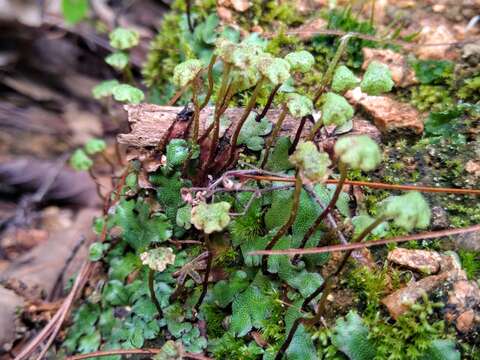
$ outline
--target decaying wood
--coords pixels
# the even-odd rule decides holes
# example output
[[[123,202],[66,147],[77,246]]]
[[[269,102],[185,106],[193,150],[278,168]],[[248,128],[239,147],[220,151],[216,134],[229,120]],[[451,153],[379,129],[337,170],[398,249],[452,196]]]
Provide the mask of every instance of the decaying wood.
[[[140,104],[138,105],[126,105],[125,108],[128,114],[128,120],[131,126],[131,132],[127,134],[122,134],[118,135],[118,139],[119,143],[134,147],[152,147],[156,146],[162,142],[166,133],[168,132],[177,115],[183,108],[181,107],[161,106],[150,104]],[[380,140],[380,133],[376,127],[368,121],[360,118],[355,118],[353,128],[350,134],[367,134],[376,140]],[[294,136],[300,120],[292,117],[288,115],[283,124],[280,136]],[[226,111],[225,116],[231,119],[231,124],[225,135],[230,137],[238,122],[242,114],[243,109],[239,108],[231,108]],[[200,136],[204,133],[209,123],[207,121],[213,114],[213,107],[207,107],[200,113]],[[281,109],[272,109],[268,111],[266,118],[273,123],[277,120]],[[307,122],[303,131],[302,135],[306,136],[309,132],[311,128],[311,124]]]

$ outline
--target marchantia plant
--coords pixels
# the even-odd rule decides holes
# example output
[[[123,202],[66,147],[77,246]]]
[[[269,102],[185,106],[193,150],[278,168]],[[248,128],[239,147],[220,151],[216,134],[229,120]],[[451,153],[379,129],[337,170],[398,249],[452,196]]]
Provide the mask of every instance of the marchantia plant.
[[[357,86],[370,95],[378,95],[390,91],[393,85],[389,68],[373,61],[360,78],[340,62],[348,39],[344,39],[314,99],[295,86],[314,65],[315,57],[306,50],[292,52],[283,57],[270,55],[262,45],[219,38],[208,62],[192,58],[175,65],[172,82],[179,91],[189,96],[192,110],[189,131],[185,138],[167,139],[155,149],[157,158],[164,158],[155,171],[147,171],[140,160],[133,160],[120,199],[111,208],[108,216],[99,219],[100,231],[107,231],[106,242],[91,247],[91,260],[102,262],[107,270],[105,284],[77,310],[63,345],[67,353],[124,348],[141,348],[151,344],[164,345],[154,359],[200,358],[202,353],[216,359],[308,359],[328,358],[371,359],[384,350],[370,333],[369,326],[355,310],[329,324],[329,336],[317,336],[321,328],[327,300],[350,258],[351,250],[343,252],[342,258],[326,272],[323,266],[329,257],[316,255],[255,255],[253,251],[312,248],[337,242],[336,230],[331,224],[349,219],[348,196],[341,192],[350,172],[372,172],[381,166],[382,148],[366,135],[343,135],[336,140],[331,152],[325,151],[318,142],[319,134],[343,125],[353,118],[355,110],[342,94]],[[366,215],[366,224],[352,235],[349,242],[361,242],[387,223],[396,229],[408,232],[430,226],[431,210],[421,193],[409,192],[402,195],[393,195],[381,202],[375,219]],[[118,70],[128,69],[128,50],[139,41],[133,31],[118,29],[111,33],[111,44],[117,51],[116,57],[106,61]],[[131,85],[111,80],[96,86],[93,94],[98,98],[112,96],[121,102],[140,103],[144,95]],[[425,347],[418,358],[426,359],[433,350],[437,359],[457,359],[459,354],[447,335],[438,333]],[[94,164],[92,157],[106,149],[100,141],[94,140],[72,154],[71,165],[79,170],[89,170]],[[235,97],[243,97],[244,104],[236,121],[224,118]],[[201,132],[200,113],[207,105],[213,108],[213,117],[206,130]],[[290,137],[279,137],[287,115],[297,123]],[[334,348],[335,357],[324,357],[322,342]],[[262,93],[268,94],[266,105],[259,109],[258,101]],[[250,162],[242,162],[242,152],[250,155]],[[282,89],[288,81],[292,89],[286,93]],[[149,185],[140,185],[139,173]],[[266,114],[278,103],[279,111]],[[325,183],[335,179],[334,189]],[[442,345],[449,349],[442,358]]]

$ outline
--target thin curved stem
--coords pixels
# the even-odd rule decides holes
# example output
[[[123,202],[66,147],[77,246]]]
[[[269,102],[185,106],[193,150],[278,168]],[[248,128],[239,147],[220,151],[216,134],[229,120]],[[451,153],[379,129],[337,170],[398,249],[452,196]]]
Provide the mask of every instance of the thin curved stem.
[[[290,344],[298,327],[301,322],[307,322],[310,324],[314,325],[319,322],[325,309],[326,301],[332,289],[336,279],[346,265],[347,261],[350,256],[352,251],[350,251],[344,255],[344,256],[334,272],[328,276],[322,284],[309,296],[305,299],[302,305],[302,310],[306,309],[306,308],[311,301],[321,293],[322,294],[315,316],[310,320],[306,320],[298,317],[291,328],[286,340],[277,354],[274,360],[280,360]],[[377,226],[382,223],[385,219],[381,217],[376,220],[361,233],[353,242],[360,242]]]
[[[322,119],[322,115],[314,124],[307,139],[309,141],[313,141],[318,131],[322,128],[323,124]]]
[[[302,317],[300,317],[296,319],[295,320],[291,327],[286,339],[277,353],[274,359],[275,360],[281,360],[285,354],[299,326],[304,320]]]
[[[213,250],[212,252],[210,241],[209,234],[205,234],[205,243],[207,248],[208,254],[207,263],[207,267],[206,267],[204,279],[202,287],[202,292],[197,302],[194,307],[194,308],[198,314],[198,312],[200,307],[207,293],[208,287],[208,281],[210,274],[213,261]]]
[[[162,309],[157,297],[156,296],[154,285],[154,278],[155,272],[153,269],[149,269],[148,276],[148,284],[150,295],[150,297],[157,310],[158,314],[161,319],[162,316]]]
[[[191,17],[191,1],[193,0],[186,0],[186,8],[187,22],[189,30],[192,34],[194,33],[194,29],[193,24]]]
[[[218,142],[220,130],[220,126],[221,116],[228,106],[229,96],[231,89],[231,81],[229,84],[229,76],[232,68],[231,64],[226,63],[225,66],[222,78],[222,80],[218,95],[217,102],[215,109],[213,124],[213,137],[209,148],[209,152],[206,163],[205,161],[200,172],[200,176],[203,178],[204,175],[213,161]],[[212,130],[207,130],[207,135]]]
[[[291,212],[288,220],[277,232],[266,246],[266,250],[271,250],[281,238],[290,228],[293,224],[295,220],[297,213],[299,205],[301,192],[302,188],[302,182],[300,173],[297,169],[297,172],[295,178],[296,179]],[[268,274],[268,255],[262,257],[262,274]]]
[[[343,257],[340,263],[337,267],[335,271],[327,277],[320,287],[309,296],[305,299],[302,305],[302,309],[305,309],[310,302],[324,290],[329,283],[333,281],[332,279],[336,277],[341,273],[347,262],[353,250],[349,250]],[[359,243],[363,241],[370,233],[372,231],[379,225],[386,220],[384,217],[379,217],[360,233],[356,238],[352,240],[352,243]]]
[[[281,84],[277,84],[271,92],[268,99],[266,104],[261,113],[257,116],[255,120],[258,122],[259,122],[265,117],[273,102],[275,96],[281,86]]]
[[[339,46],[332,60],[329,65],[325,74],[321,81],[320,87],[315,96],[313,101],[314,105],[317,103],[321,96],[324,92],[326,88],[330,83],[333,77],[333,74],[337,66],[339,61],[345,50],[348,44],[349,39],[352,37],[352,34],[348,33],[342,37]]]
[[[305,126],[307,120],[313,120],[313,116],[311,114],[301,118],[301,120],[296,132],[296,134],[294,140],[289,149],[288,154],[291,155],[295,151],[298,144],[301,138],[301,135]]]
[[[419,240],[424,240],[437,239],[443,237],[463,234],[480,231],[480,225],[478,224],[472,226],[463,228],[442,230],[438,231],[426,232],[416,234],[366,242],[360,243],[352,243],[333,245],[314,248],[302,249],[293,248],[282,250],[271,250],[267,251],[261,250],[248,253],[249,256],[262,255],[286,255],[291,256],[297,254],[307,255],[308,254],[318,254],[354,250],[371,247]]]
[[[320,225],[328,214],[330,213],[335,206],[342,191],[343,186],[347,178],[347,169],[344,163],[339,162],[339,166],[340,178],[337,185],[334,193],[330,201],[314,222],[307,231],[304,236],[299,247],[301,249],[303,249],[310,238],[318,229]],[[301,255],[296,254],[292,260],[293,264],[297,262],[300,256]]]
[[[275,125],[275,126],[270,137],[267,142],[265,148],[264,155],[260,168],[263,169],[267,163],[269,156],[271,147],[273,146],[283,123],[286,117],[287,113],[287,107],[288,106],[284,105]]]
[[[199,126],[200,112],[201,110],[199,101],[198,96],[198,89],[199,85],[198,82],[198,78],[196,78],[192,83],[192,99],[194,106],[193,123],[193,127],[192,142],[195,146],[198,142],[199,134]]]
[[[200,106],[200,110],[201,110],[206,107],[210,99],[213,92],[214,83],[213,74],[213,67],[216,61],[217,57],[215,54],[213,54],[207,69],[208,87],[207,93],[203,102]]]
[[[375,10],[376,0],[371,0],[371,7],[369,23],[371,27],[372,26],[374,25],[375,14]]]
[[[265,77],[261,77],[257,83],[255,87],[248,103],[240,119],[232,137],[229,158],[227,162],[223,168],[228,168],[233,162],[235,158],[235,152],[240,132],[243,126],[254,106],[256,102],[257,97],[261,87],[265,81]]]
[[[188,83],[185,85],[175,93],[173,97],[168,101],[167,106],[173,106],[178,100],[185,92],[188,88],[190,84],[191,83]]]

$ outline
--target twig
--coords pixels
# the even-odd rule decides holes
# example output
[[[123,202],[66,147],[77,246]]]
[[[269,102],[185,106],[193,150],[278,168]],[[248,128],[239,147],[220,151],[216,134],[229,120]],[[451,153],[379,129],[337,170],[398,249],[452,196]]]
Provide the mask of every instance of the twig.
[[[444,230],[430,232],[426,232],[405,236],[396,237],[392,238],[367,242],[346,244],[334,245],[317,248],[297,249],[293,248],[282,250],[259,250],[248,253],[249,256],[260,255],[292,255],[299,254],[303,255],[312,254],[317,254],[352,250],[366,248],[394,243],[398,243],[419,240],[426,240],[455,235],[480,231],[480,224],[468,227],[456,229]]]
[[[68,360],[80,360],[92,358],[97,357],[102,357],[116,355],[152,355],[160,353],[163,350],[159,349],[119,349],[117,350],[98,351],[86,354],[77,355],[65,358]],[[192,353],[187,352],[182,354],[183,359],[184,358],[198,360],[212,360],[212,359],[203,355]]]
[[[64,301],[59,309],[48,323],[20,353],[14,360],[27,360],[48,337],[47,342],[40,355],[37,359],[41,359],[49,349],[60,329],[78,293],[82,290],[88,279],[90,273],[94,264],[87,259],[83,264],[77,276],[71,291]],[[110,195],[104,207],[108,209],[108,207],[118,201],[120,197],[120,190],[111,192],[116,194],[114,199],[110,201]],[[121,189],[125,183],[129,171],[129,167],[127,167],[118,184],[116,189]],[[105,225],[100,236],[100,241],[104,241],[107,235],[107,226]]]
[[[328,223],[332,229],[336,231],[338,237],[341,244],[347,244],[348,242],[343,234],[340,230],[333,216],[329,213],[327,215],[327,219]],[[305,185],[304,186],[305,190],[311,195],[323,210],[326,206],[319,197],[317,193],[315,191],[312,185],[307,184]]]
[[[54,324],[53,330],[50,335],[43,349],[39,355],[36,359],[39,360],[43,360],[46,353],[52,344],[60,330],[62,325],[66,318],[77,294],[83,286],[94,264],[86,260],[83,265],[78,274],[74,284],[71,291],[67,297],[64,303],[58,312],[60,314],[57,321]],[[15,360],[27,359],[28,355],[22,358],[20,354]],[[35,351],[36,346],[30,350]]]
[[[284,35],[319,35],[342,36],[349,34],[353,37],[361,39],[390,44],[410,48],[432,47],[449,46],[458,46],[477,42],[479,38],[473,38],[455,42],[438,43],[434,43],[416,44],[410,42],[399,40],[387,39],[361,33],[355,32],[346,32],[341,30],[327,29],[320,30],[313,30],[309,31],[303,30],[294,30],[286,31]],[[265,34],[264,37],[271,38],[277,35],[275,32],[270,34]]]
[[[344,185],[361,186],[378,189],[408,191],[414,191],[436,193],[448,193],[455,194],[476,195],[480,195],[480,189],[462,189],[454,188],[432,187],[416,185],[403,185],[382,183],[376,182],[360,181],[346,180]],[[287,182],[294,183],[295,181],[294,177],[288,176],[280,177],[282,176],[268,176],[248,174],[239,174],[239,177],[248,178],[256,180],[260,180],[276,182]],[[324,183],[329,184],[336,184],[340,181],[336,179],[329,179]]]
[[[60,286],[63,279],[63,276],[67,269],[70,264],[75,257],[82,245],[85,243],[86,239],[84,235],[81,235],[79,240],[75,245],[71,251],[62,268],[58,275],[53,287],[53,289],[49,297],[49,300],[52,301],[57,288]]]

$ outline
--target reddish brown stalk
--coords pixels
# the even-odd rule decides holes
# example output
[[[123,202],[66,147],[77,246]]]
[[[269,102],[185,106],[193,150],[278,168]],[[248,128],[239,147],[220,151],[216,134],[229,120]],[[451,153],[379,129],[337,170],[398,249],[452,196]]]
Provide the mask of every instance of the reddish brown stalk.
[[[197,302],[194,307],[195,311],[198,313],[201,305],[207,293],[208,287],[208,282],[213,262],[213,250],[212,252],[209,236],[209,234],[205,234],[205,242],[207,249],[208,253],[207,262],[207,266],[205,272],[204,279],[202,287],[202,291],[200,296]]]
[[[359,186],[363,186],[371,188],[391,190],[410,191],[414,191],[436,193],[449,193],[453,194],[476,195],[480,195],[480,189],[460,189],[454,188],[432,187],[412,185],[405,185],[389,184],[377,182],[358,181],[346,180],[344,184],[346,185]],[[257,180],[277,182],[287,182],[291,183],[295,182],[294,177],[282,177],[246,174],[238,174],[239,177],[247,178]],[[325,182],[328,184],[337,184],[339,180],[335,179],[329,179]]]
[[[301,118],[301,120],[296,132],[295,138],[288,151],[289,155],[293,154],[300,140],[306,121],[309,120],[313,122],[314,124],[314,120],[312,115],[311,114]]]
[[[160,353],[162,349],[155,349],[121,349],[115,350],[99,351],[90,353],[71,356],[66,358],[66,360],[79,360],[88,359],[96,357],[103,357],[115,355],[154,355]],[[200,354],[188,353],[182,353],[182,358],[198,360],[211,360],[211,358],[205,356]]]
[[[473,232],[480,231],[480,224],[468,227],[456,229],[452,229],[421,233],[405,236],[396,237],[392,238],[361,243],[357,243],[334,245],[317,248],[299,249],[294,248],[282,250],[259,250],[248,253],[249,256],[260,255],[288,255],[292,256],[298,254],[302,255],[326,253],[340,251],[345,251],[354,250],[393,243],[398,243],[419,240],[427,240]]]
[[[343,186],[345,182],[347,175],[347,169],[345,165],[341,161],[338,166],[341,175],[339,181],[337,185],[334,193],[330,201],[307,231],[304,236],[299,247],[300,249],[304,248],[306,244],[310,238],[317,230],[325,218],[334,208],[342,191]],[[295,255],[292,261],[295,264],[299,259],[300,255]]]
[[[208,66],[207,70],[208,86],[208,90],[204,100],[199,109],[203,109],[208,103],[210,99],[213,92],[214,83],[213,74],[213,67],[216,61],[217,57],[216,55],[212,55],[212,57]]]
[[[235,152],[238,140],[239,135],[242,128],[250,113],[254,107],[259,92],[261,87],[265,81],[265,77],[261,77],[257,83],[241,117],[233,134],[230,146],[231,146],[228,160],[223,168],[226,169],[232,164],[235,159]]]
[[[162,317],[163,312],[155,292],[155,281],[154,276],[155,278],[155,272],[153,269],[149,269],[148,276],[148,284],[150,295],[150,297],[157,310],[159,317]]]
[[[292,207],[288,221],[277,231],[266,247],[267,251],[268,250],[272,249],[276,244],[285,234],[288,231],[295,221],[299,205],[302,186],[302,182],[300,174],[297,169],[296,177],[295,188],[293,196]],[[262,273],[266,275],[268,272],[268,256],[263,256],[261,262]]]
[[[183,94],[188,88],[190,84],[190,82],[189,82],[178,91],[167,104],[167,106],[173,106]]]
[[[273,102],[275,96],[281,86],[281,84],[277,84],[279,85],[276,85],[270,94],[266,104],[261,113],[256,117],[256,121],[259,122],[265,117]]]
[[[263,169],[267,163],[270,154],[270,150],[271,148],[275,143],[277,137],[281,129],[283,123],[288,111],[286,103],[282,108],[281,112],[278,118],[274,128],[271,135],[266,144],[265,148],[264,155],[260,168]]]

